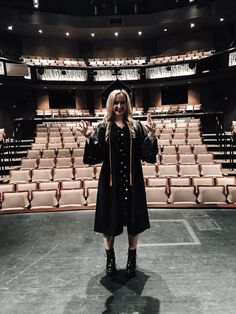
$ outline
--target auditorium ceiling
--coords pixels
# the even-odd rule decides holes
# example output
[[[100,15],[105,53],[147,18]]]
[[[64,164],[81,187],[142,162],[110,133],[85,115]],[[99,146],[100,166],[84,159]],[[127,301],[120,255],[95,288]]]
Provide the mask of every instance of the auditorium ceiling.
[[[198,30],[205,30],[217,27],[221,24],[235,24],[236,6],[235,0],[164,0],[68,0],[64,1],[54,0],[0,0],[0,33],[9,32],[8,25],[12,26],[12,33],[24,36],[35,36],[63,38],[67,32],[70,38],[83,41],[114,39],[114,33],[118,31],[120,39],[133,39],[138,37],[138,31],[141,32],[142,39],[149,39],[168,34],[177,34]],[[34,8],[33,4],[35,1],[39,3],[39,8]],[[220,18],[224,18],[224,22],[220,23]],[[193,29],[189,26],[194,23]],[[91,33],[96,35],[92,38]]]

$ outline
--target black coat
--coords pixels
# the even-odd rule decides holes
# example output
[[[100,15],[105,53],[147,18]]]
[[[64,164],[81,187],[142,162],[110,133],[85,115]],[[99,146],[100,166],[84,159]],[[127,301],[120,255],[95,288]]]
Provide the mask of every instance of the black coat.
[[[86,144],[84,155],[84,163],[92,165],[103,162],[99,179],[95,221],[94,231],[113,236],[120,235],[123,231],[123,226],[127,224],[128,233],[134,235],[142,232],[146,229],[150,227],[147,209],[146,198],[143,175],[142,171],[141,160],[151,163],[155,163],[158,150],[156,138],[147,136],[147,132],[145,128],[139,121],[135,121],[135,131],[136,135],[134,139],[128,131],[126,143],[132,144],[127,151],[132,153],[128,154],[127,160],[131,167],[131,178],[129,191],[130,193],[128,203],[122,199],[120,191],[120,172],[117,161],[118,157],[118,153],[116,150],[117,140],[114,136],[114,123],[111,131],[109,140],[105,142],[106,124],[102,123],[98,126],[94,134]],[[126,223],[124,223],[124,211],[126,211]],[[132,159],[130,164],[130,155]],[[127,124],[126,129],[128,130]]]

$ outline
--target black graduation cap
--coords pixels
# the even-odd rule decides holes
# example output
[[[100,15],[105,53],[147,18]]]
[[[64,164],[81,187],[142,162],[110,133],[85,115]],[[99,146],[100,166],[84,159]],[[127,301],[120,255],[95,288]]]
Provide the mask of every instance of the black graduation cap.
[[[118,90],[122,90],[122,89],[126,90],[130,97],[132,102],[133,97],[135,94],[135,92],[127,85],[118,79],[115,80],[117,81],[114,81],[106,87],[104,88],[100,94],[102,98],[102,106],[105,107],[108,96],[112,91],[118,89]]]

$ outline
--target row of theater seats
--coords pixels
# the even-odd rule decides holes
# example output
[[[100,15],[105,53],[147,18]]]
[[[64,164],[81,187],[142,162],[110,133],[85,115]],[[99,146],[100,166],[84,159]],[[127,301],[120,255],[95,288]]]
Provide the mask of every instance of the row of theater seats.
[[[49,117],[74,117],[85,116],[89,116],[90,114],[89,110],[69,109],[48,109],[42,110],[38,109],[37,111],[36,109],[36,117],[40,118]]]
[[[15,192],[11,191],[7,192],[6,191],[1,193],[1,211],[7,210],[36,209],[40,209],[44,208],[48,209],[58,207],[62,208],[69,207],[78,208],[82,206],[95,206],[97,197],[97,188],[89,187],[88,186],[85,197],[85,189],[83,188],[56,189],[19,191]],[[214,186],[191,186],[173,186],[175,185],[169,187],[168,191],[166,186],[146,187],[147,206],[151,207],[170,204],[180,205],[184,204],[188,205],[203,204],[225,204],[229,203],[236,204],[236,185],[227,185],[226,188],[222,185]]]
[[[37,154],[38,157],[30,158],[21,158],[21,164],[20,168],[23,169],[30,169],[30,170],[38,168],[38,169],[53,168],[60,168],[75,167],[84,166],[83,159],[83,149],[78,149],[78,154],[81,154],[81,156],[77,156],[61,157],[56,156],[56,150],[43,150],[42,155],[43,153],[44,158],[40,156],[40,151],[35,150],[30,151],[30,155]],[[201,154],[162,154],[156,156],[156,164],[170,165],[174,165],[195,164],[203,165],[204,164],[214,164],[213,154],[209,153],[205,153]],[[151,165],[146,167],[152,167]],[[60,155],[60,149],[59,152]]]
[[[87,167],[83,166],[77,167],[69,167],[55,168],[51,165],[44,168],[27,169],[11,170],[9,177],[9,182],[29,182],[56,181],[68,180],[89,179],[98,178],[102,166],[91,166]],[[160,178],[171,177],[223,177],[224,175],[221,168],[221,164],[176,164],[170,164],[148,165],[146,164],[142,166],[144,178],[154,178],[158,177]]]
[[[179,113],[192,112],[192,113],[201,111],[202,109],[202,105],[200,104],[193,105],[189,104],[183,104],[181,105],[168,105],[157,107],[149,107],[148,112],[148,113],[155,114],[170,114]]]

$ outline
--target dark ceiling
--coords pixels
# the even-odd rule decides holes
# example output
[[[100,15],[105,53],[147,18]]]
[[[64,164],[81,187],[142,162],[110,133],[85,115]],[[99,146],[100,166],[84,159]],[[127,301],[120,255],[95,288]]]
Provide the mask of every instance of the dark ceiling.
[[[167,10],[180,8],[193,5],[199,5],[214,1],[215,0],[194,0],[191,2],[188,0],[65,0],[38,0],[39,4],[37,11],[51,13],[68,15],[77,16],[92,16],[96,15],[100,16],[107,15],[114,15],[116,14],[121,15],[144,14],[159,12]],[[33,4],[33,0],[0,0],[0,5],[5,7],[18,9],[30,12],[34,10]]]

